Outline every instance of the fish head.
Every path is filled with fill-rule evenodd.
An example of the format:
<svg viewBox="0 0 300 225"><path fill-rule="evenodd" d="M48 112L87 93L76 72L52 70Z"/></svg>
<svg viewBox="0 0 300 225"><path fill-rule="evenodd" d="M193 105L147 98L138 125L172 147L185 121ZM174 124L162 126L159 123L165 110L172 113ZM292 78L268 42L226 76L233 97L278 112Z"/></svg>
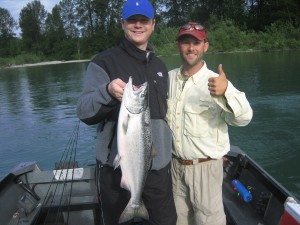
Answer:
<svg viewBox="0 0 300 225"><path fill-rule="evenodd" d="M128 111L133 114L138 114L142 112L143 111L145 111L148 106L148 83L146 82L138 86L136 86L132 85L132 77L129 77L129 80L125 87L123 95L123 103Z"/></svg>

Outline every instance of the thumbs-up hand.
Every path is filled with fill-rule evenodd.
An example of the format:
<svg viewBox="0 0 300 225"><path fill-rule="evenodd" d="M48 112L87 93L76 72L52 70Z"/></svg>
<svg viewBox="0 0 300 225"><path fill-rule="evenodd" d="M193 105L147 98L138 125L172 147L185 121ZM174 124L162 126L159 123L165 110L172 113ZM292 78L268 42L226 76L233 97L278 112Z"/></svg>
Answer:
<svg viewBox="0 0 300 225"><path fill-rule="evenodd" d="M222 68L222 64L219 64L218 68L219 76L217 77L212 77L208 79L208 89L210 92L210 94L218 96L223 96L226 90L228 85L228 81L224 72Z"/></svg>

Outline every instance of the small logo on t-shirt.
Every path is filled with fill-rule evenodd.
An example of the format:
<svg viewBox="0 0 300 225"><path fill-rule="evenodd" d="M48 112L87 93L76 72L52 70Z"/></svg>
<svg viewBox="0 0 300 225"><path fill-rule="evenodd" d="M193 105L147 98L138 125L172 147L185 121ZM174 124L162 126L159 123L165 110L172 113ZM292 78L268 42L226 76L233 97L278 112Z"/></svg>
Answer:
<svg viewBox="0 0 300 225"><path fill-rule="evenodd" d="M163 77L163 76L162 72L158 72L157 74L159 77Z"/></svg>

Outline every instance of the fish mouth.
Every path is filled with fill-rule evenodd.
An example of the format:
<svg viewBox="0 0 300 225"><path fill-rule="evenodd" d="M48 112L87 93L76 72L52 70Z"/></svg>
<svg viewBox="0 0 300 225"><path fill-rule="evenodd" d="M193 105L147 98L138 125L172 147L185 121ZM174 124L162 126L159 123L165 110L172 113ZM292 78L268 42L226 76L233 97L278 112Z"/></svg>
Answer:
<svg viewBox="0 0 300 225"><path fill-rule="evenodd" d="M147 82L146 82L142 84L137 86L132 84L132 78L130 75L128 83L129 84L131 88L130 88L132 92L134 95L138 95L143 94L143 93L147 87Z"/></svg>
<svg viewBox="0 0 300 225"><path fill-rule="evenodd" d="M136 86L132 84L132 79L133 78L129 77L129 80L126 86L127 86L127 92L125 89L125 92L123 96L124 105L127 110L132 114L138 114L146 110L148 106L148 101L147 97L148 93L148 86L147 82L144 83L140 85Z"/></svg>
<svg viewBox="0 0 300 225"><path fill-rule="evenodd" d="M147 85L148 84L144 83L138 86L132 85L132 89L135 94L139 94L140 92L144 91Z"/></svg>

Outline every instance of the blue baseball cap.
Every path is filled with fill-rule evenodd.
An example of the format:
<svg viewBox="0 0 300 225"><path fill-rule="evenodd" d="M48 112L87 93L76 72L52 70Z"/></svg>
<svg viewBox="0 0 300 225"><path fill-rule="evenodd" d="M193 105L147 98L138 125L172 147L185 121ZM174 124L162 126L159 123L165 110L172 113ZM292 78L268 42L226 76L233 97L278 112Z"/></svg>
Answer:
<svg viewBox="0 0 300 225"><path fill-rule="evenodd" d="M139 15L143 15L151 19L155 18L154 17L154 10L152 4L147 0L127 0L123 7L122 18L122 19L126 19L130 17L131 16L139 14Z"/></svg>

